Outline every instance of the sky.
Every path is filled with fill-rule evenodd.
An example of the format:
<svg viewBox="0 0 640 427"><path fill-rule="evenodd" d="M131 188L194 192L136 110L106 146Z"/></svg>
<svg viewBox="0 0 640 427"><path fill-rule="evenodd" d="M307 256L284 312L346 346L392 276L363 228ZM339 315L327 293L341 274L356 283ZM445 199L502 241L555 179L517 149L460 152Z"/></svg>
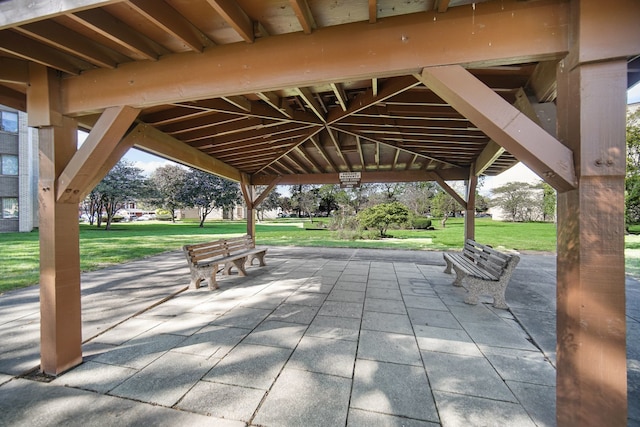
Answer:
<svg viewBox="0 0 640 427"><path fill-rule="evenodd" d="M485 177L483 187L479 190L482 195L488 195L491 189L495 188L510 182L526 182L530 183L540 181L540 178L523 164L519 163L496 177ZM135 164L135 166L141 169L146 176L150 175L156 168L169 164L176 164L172 162L136 149L130 149L124 157ZM638 83L627 92L627 104L640 102L640 83Z"/></svg>

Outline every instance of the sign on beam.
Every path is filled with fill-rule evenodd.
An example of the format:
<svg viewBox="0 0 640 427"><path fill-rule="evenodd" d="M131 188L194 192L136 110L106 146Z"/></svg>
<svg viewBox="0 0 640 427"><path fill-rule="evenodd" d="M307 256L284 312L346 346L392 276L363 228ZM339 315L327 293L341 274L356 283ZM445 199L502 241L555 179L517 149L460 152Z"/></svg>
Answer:
<svg viewBox="0 0 640 427"><path fill-rule="evenodd" d="M361 172L340 172L339 175L340 184L341 188L352 188L360 186L361 178Z"/></svg>

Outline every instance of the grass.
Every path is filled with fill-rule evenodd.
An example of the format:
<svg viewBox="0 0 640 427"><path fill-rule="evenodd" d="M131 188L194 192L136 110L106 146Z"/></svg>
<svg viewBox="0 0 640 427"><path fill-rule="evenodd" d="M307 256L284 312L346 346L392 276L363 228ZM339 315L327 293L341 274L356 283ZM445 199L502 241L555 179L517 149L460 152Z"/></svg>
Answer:
<svg viewBox="0 0 640 427"><path fill-rule="evenodd" d="M112 225L112 230L108 231L84 224L80 224L80 254L82 271L89 271L115 264L178 249L184 244L212 240L228 236L238 236L246 233L246 223L239 221L221 221L207 222L204 228L199 228L197 221L184 221L176 223L149 221L151 222L117 223ZM335 237L335 233L325 230L306 230L308 219L283 219L262 222L256 225L257 245L368 248L390 248L420 250L439 250L460 249L463 244L464 223L462 218L449 218L446 228L442 229L438 221L434 221L437 230L388 230L392 238L380 240L340 240ZM39 240L38 231L28 233L4 233L0 235L0 293L37 283L39 279ZM476 240L500 249L513 249L521 251L539 251L554 252L556 244L555 223L510 223L494 221L490 219L476 219ZM627 273L640 277L640 236L628 235L626 242ZM319 221L329 221L324 218Z"/></svg>

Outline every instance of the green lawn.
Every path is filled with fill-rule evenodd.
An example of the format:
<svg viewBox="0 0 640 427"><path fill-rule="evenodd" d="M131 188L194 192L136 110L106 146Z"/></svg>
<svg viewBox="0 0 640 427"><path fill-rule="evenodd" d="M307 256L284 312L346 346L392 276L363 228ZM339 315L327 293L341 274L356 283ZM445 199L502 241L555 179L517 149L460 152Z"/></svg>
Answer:
<svg viewBox="0 0 640 427"><path fill-rule="evenodd" d="M151 222L118 223L112 225L113 229L108 231L84 224L80 225L81 270L86 271L98 269L105 266L178 249L184 244L216 239L231 235L238 236L246 233L246 224L242 222L221 221L207 222L204 228L199 228L197 222L186 221L175 223L149 221ZM283 219L259 223L256 227L257 245L281 245L410 249L415 250L437 250L460 249L463 244L463 219L451 217L443 230L435 220L436 230L388 230L392 238L380 240L339 240L329 230L306 230L303 225L309 220L295 219ZM29 233L0 233L0 292L37 283L39 279L38 274L39 250L38 231ZM476 240L500 249L515 249L521 251L555 251L555 223L507 223L478 218L476 222ZM629 235L626 242L627 272L640 276L640 236Z"/></svg>

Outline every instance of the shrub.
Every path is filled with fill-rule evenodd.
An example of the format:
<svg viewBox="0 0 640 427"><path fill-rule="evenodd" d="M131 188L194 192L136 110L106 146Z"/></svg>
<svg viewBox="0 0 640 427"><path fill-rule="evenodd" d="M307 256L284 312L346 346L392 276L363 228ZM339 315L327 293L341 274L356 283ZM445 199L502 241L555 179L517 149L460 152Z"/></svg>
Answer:
<svg viewBox="0 0 640 427"><path fill-rule="evenodd" d="M361 226L369 229L373 228L379 230L379 237L385 237L387 230L391 224L404 224L409 218L409 211L407 207L401 203L397 202L387 203L370 207L358 213L357 218Z"/></svg>
<svg viewBox="0 0 640 427"><path fill-rule="evenodd" d="M432 220L428 218L418 217L417 216L412 218L410 224L411 228L416 229L421 229L425 230L432 226Z"/></svg>

